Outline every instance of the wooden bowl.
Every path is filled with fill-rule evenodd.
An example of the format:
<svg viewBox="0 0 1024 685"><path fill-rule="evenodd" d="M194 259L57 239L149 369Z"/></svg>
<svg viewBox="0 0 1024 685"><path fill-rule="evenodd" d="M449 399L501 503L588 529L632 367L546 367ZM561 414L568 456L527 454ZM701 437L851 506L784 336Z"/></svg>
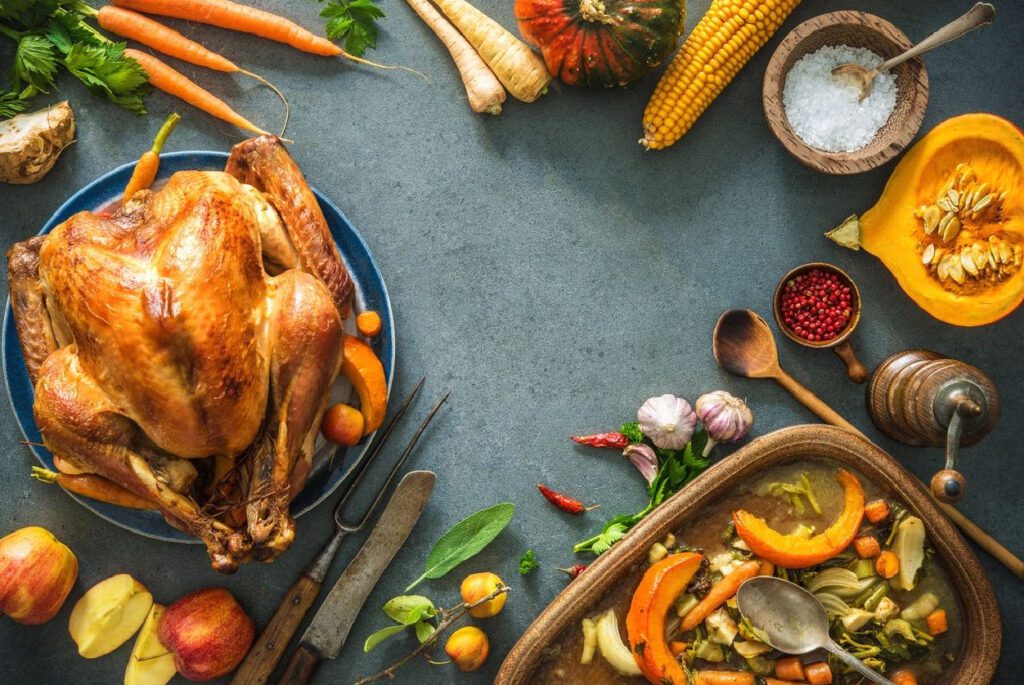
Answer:
<svg viewBox="0 0 1024 685"><path fill-rule="evenodd" d="M971 549L915 478L880 448L860 437L834 426L808 425L783 429L758 438L711 468L655 510L560 593L525 632L507 656L493 685L529 685L547 650L569 626L577 628L581 619L591 613L606 595L631 574L637 565L646 563L649 547L700 516L704 509L723 496L762 474L766 468L802 459L827 459L849 467L873 483L882 493L905 504L912 513L923 520L930 540L958 596L965 624L960 652L939 681L942 685L988 685L994 675L1000 654L1002 635L1001 618L991 584Z"/></svg>
<svg viewBox="0 0 1024 685"><path fill-rule="evenodd" d="M763 105L768 124L775 136L790 153L807 166L829 174L855 174L878 167L900 153L912 140L921 126L928 101L928 80L926 71L920 58L911 59L893 69L897 86L897 100L895 108L889 119L867 146L851 152L828 152L809 146L791 128L785 114L782 96L786 76L796 61L805 55L827 45L844 45L869 49L885 59L892 58L913 46L908 38L890 22L870 14L852 11L835 11L807 20L792 30L776 49L766 70L763 86Z"/></svg>
<svg viewBox="0 0 1024 685"><path fill-rule="evenodd" d="M856 355L849 339L861 319L861 297L857 285L845 271L834 265L822 262L812 262L794 268L784 275L777 285L773 297L773 315L780 330L788 339L802 346L819 349L832 349L842 360L846 366L848 377L856 383L864 383L868 377L867 369L860 361ZM781 302L784 286L788 281L796 276L815 269L832 273L848 284L851 290L851 314L846 326L835 338L823 341L812 341L799 337L784 321L781 309Z"/></svg>

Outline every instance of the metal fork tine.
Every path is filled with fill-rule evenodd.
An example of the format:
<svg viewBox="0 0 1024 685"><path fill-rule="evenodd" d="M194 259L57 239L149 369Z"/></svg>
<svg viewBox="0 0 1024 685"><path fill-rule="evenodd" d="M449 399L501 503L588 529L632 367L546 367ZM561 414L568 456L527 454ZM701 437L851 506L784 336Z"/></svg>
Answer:
<svg viewBox="0 0 1024 685"><path fill-rule="evenodd" d="M360 482L366 471L369 464L374 460L405 413L426 381L424 376L412 390L398 410L392 417L370 452L364 455L355 466L344 492L335 509L335 518L348 498ZM328 469L333 469L333 455L332 462Z"/></svg>
<svg viewBox="0 0 1024 685"><path fill-rule="evenodd" d="M352 532L360 530L368 521L383 499L389 488L391 483L400 470L415 447L420 437L452 392L448 391L440 399L422 421L399 458L392 467L385 481L381 486L375 499L358 523L354 526L345 523L341 520L342 506L338 507L335 512L335 523L340 527L345 528Z"/></svg>

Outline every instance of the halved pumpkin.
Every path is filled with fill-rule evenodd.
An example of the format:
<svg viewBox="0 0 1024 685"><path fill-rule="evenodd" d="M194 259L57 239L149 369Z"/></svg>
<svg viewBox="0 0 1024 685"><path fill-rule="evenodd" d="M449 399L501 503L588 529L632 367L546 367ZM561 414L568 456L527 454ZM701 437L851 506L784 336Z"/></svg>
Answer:
<svg viewBox="0 0 1024 685"><path fill-rule="evenodd" d="M839 469L836 480L842 485L844 492L844 508L834 522L823 532L810 538L791 534L783 534L771 528L765 520L744 510L733 512L733 519L738 536L744 541L756 556L777 566L792 569L807 568L824 562L842 552L854 539L862 522L865 496L862 486L856 476L845 470Z"/></svg>
<svg viewBox="0 0 1024 685"><path fill-rule="evenodd" d="M978 113L954 117L941 123L915 144L896 166L877 204L859 217L853 216L827 235L838 243L856 250L862 247L879 258L895 277L904 291L923 309L941 321L961 326L977 326L992 323L1011 313L1024 299L1024 273L1021 268L1024 234L1024 134L1012 123L995 115Z"/></svg>

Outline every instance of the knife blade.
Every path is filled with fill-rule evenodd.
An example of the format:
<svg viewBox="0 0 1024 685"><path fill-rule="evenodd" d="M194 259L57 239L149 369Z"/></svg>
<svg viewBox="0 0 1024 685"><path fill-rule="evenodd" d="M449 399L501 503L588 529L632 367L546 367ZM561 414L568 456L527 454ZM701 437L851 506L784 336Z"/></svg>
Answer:
<svg viewBox="0 0 1024 685"><path fill-rule="evenodd" d="M412 471L403 477L375 526L363 545L327 595L299 642L298 647L280 682L307 682L319 660L337 657L366 599L416 524L433 490L437 475L429 471Z"/></svg>

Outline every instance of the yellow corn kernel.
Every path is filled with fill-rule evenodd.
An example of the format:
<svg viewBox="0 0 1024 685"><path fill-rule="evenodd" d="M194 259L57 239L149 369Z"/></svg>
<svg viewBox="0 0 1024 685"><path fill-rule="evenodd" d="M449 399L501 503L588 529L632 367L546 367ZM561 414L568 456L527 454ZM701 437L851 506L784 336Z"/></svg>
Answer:
<svg viewBox="0 0 1024 685"><path fill-rule="evenodd" d="M650 150L667 148L679 140L745 64L771 37L801 0L713 0L711 7L686 40L660 79L645 110L643 121L644 137L639 142Z"/></svg>

